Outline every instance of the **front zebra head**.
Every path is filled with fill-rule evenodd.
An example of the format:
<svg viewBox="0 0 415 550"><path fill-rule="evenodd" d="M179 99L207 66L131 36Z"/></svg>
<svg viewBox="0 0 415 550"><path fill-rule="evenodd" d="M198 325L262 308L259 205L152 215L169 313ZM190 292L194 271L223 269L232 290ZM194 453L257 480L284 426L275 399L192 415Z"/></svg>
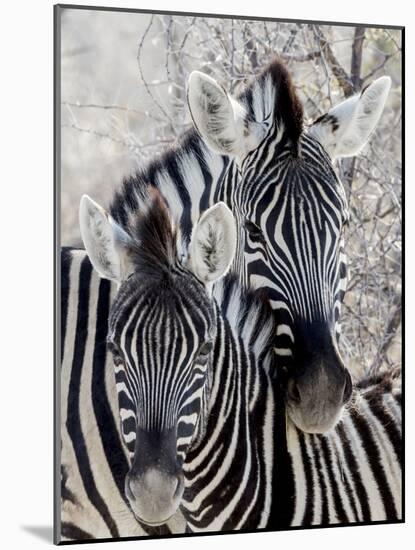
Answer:
<svg viewBox="0 0 415 550"><path fill-rule="evenodd" d="M236 217L238 228L238 244L234 269L248 279L253 286L267 288L277 321L276 350L279 365L283 367L288 376L286 399L288 413L298 428L308 432L325 432L335 425L351 392L351 378L338 351L339 315L346 284L346 266L342 246L342 232L349 215L344 189L333 168L333 158L355 155L365 144L380 118L390 86L389 77L381 77L357 95L348 99L317 120L308 130L304 130L302 108L285 67L277 61L263 71L236 100L210 77L199 72L191 73L188 89L188 102L194 124L207 145L217 153L229 156L231 160L220 191Z"/></svg>
<svg viewBox="0 0 415 550"><path fill-rule="evenodd" d="M210 296L212 284L226 273L233 259L236 241L236 229L233 217L227 206L220 202L205 212L194 229L187 259L179 261L176 246L176 236L167 210L157 194L151 204L128 234L99 206L86 196L82 199L80 211L81 232L87 253L94 267L102 277L117 281L119 289L111 308L109 320L108 344L113 354L123 436L131 456L131 465L125 483L125 491L133 512L140 521L152 525L163 524L177 511L184 489L182 466L189 448L196 445L203 435L211 380L210 374L216 325L213 303Z"/></svg>

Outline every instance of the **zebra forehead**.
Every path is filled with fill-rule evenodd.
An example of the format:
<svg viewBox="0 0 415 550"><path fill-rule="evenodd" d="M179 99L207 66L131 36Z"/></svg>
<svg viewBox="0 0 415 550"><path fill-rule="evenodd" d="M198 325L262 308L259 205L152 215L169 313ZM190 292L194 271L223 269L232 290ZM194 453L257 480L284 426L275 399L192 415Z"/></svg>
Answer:
<svg viewBox="0 0 415 550"><path fill-rule="evenodd" d="M264 208L269 216L277 205L276 214L280 213L280 203L288 199L296 201L296 212L301 210L324 217L333 215L344 221L348 216L348 205L343 185L332 168L325 165L324 158L321 164L321 169L314 159L310 161L307 156L294 159L288 158L280 160L259 178L254 175L250 181L245 180L235 194L235 199L240 206L241 210L252 215L261 213Z"/></svg>
<svg viewBox="0 0 415 550"><path fill-rule="evenodd" d="M165 330L184 332L188 333L194 331L200 334L210 331L214 321L213 307L205 292L200 287L200 283L190 274L184 272L172 277L169 284L162 285L159 280L154 281L136 274L122 285L111 309L109 322L110 336L115 337L120 336L123 331L133 332L151 325L149 324L164 325Z"/></svg>

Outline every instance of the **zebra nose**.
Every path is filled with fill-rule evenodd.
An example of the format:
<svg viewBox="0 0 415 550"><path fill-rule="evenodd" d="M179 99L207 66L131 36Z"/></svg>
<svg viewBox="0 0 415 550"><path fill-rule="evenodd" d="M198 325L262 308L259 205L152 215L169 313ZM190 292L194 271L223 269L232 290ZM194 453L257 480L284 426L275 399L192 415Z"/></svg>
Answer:
<svg viewBox="0 0 415 550"><path fill-rule="evenodd" d="M155 468L151 468L138 475L131 473L127 474L126 483L126 493L132 509L138 520L150 525L160 525L166 522L178 509L184 489L184 482L183 473L173 474L169 474L161 471Z"/></svg>
<svg viewBox="0 0 415 550"><path fill-rule="evenodd" d="M151 493L155 496L162 496L164 500L174 499L181 496L181 492L183 481L183 476L182 474L167 476L154 469L151 469L143 475L139 477L131 476L127 477L127 482L131 497L135 500L141 497L142 494Z"/></svg>

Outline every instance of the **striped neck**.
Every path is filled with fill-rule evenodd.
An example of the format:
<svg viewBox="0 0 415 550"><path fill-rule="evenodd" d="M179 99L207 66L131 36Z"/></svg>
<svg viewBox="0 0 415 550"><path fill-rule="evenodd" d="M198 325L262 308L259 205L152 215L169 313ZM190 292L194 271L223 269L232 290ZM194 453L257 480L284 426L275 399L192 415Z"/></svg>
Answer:
<svg viewBox="0 0 415 550"><path fill-rule="evenodd" d="M247 522L254 522L260 527L266 527L271 506L273 438L274 432L274 395L272 383L267 371L272 360L272 342L274 327L270 309L254 294L245 292L233 277L228 277L222 286L215 290L217 322L217 332L213 357L211 385L208 406L208 414L203 438L189 450L183 467L186 487L182 501L181 508L191 531L225 529L231 524L232 528L243 529ZM221 511L217 514L218 488L221 488Z"/></svg>

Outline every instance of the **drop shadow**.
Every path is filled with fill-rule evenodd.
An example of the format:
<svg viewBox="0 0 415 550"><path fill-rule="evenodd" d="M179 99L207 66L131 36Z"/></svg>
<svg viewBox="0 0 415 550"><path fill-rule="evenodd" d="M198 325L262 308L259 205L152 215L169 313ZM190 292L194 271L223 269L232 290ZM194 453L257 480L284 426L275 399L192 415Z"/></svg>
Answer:
<svg viewBox="0 0 415 550"><path fill-rule="evenodd" d="M49 543L53 543L53 527L51 526L26 525L20 527L21 529L34 536L44 541Z"/></svg>

